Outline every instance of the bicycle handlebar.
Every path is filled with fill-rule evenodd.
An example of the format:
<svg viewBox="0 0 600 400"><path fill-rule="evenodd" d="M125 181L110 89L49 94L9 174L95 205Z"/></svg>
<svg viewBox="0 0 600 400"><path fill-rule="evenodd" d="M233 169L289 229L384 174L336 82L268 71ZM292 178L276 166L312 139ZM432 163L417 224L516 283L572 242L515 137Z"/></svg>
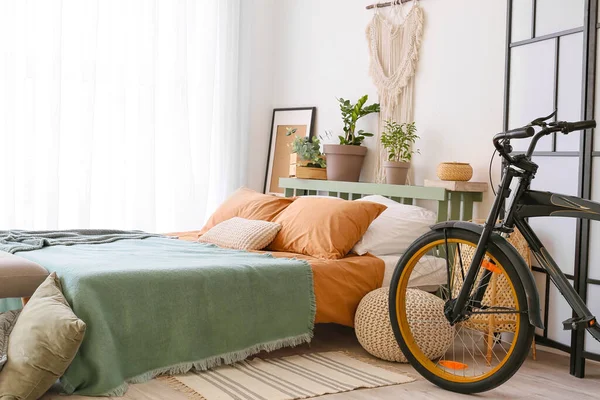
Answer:
<svg viewBox="0 0 600 400"><path fill-rule="evenodd" d="M566 134L570 132L580 130L591 129L596 127L596 121L594 120L585 120L587 121L572 122L572 123L568 122L564 122L561 131ZM561 123L557 123L558 125L556 126L560 126Z"/></svg>
<svg viewBox="0 0 600 400"><path fill-rule="evenodd" d="M493 139L493 142L497 150L503 155L503 147L500 141L507 139L519 139L531 137L535 134L535 130L531 125L527 125L527 126L519 128L514 129L496 134Z"/></svg>
<svg viewBox="0 0 600 400"><path fill-rule="evenodd" d="M526 156L530 158L539 139L544 136L554 132L561 132L565 134L575 131L596 128L596 120L591 120L572 122L567 122L563 121L557 122L553 122L546 124L537 120L531 124L523 127L514 129L496 134L493 139L494 146L498 150L499 154L509 162L515 161L509 154L512 150L509 143L510 139L521 139L533 137ZM541 126L543 129L536 133L533 124Z"/></svg>
<svg viewBox="0 0 600 400"><path fill-rule="evenodd" d="M504 132L504 137L510 139L516 139L527 138L532 136L536 133L535 132L534 128L530 125L524 127L511 130Z"/></svg>

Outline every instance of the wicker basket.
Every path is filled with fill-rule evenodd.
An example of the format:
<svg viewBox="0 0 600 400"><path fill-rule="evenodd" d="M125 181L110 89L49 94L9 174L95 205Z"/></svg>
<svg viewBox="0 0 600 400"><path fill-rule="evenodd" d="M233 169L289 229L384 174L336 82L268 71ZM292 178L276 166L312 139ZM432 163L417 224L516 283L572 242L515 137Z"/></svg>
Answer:
<svg viewBox="0 0 600 400"><path fill-rule="evenodd" d="M466 321L461 324L467 328L482 332L487 335L486 341L488 348L486 357L489 364L491 362L492 354L492 348L495 342L495 335L505 332L515 332L516 328L516 316L512 314L504 314L502 318L494 314L481 314L477 315L473 315ZM514 308L516 305L514 301L512 289L504 273L499 274L493 273L490 281L489 286L484 295L482 303L491 306L510 308ZM531 255L529 247L525 239L516 227L514 231L507 240L514 247L523 258L528 266L531 266ZM475 252L475 247L460 244L460 251L464 275L469 267ZM453 297L457 296L462 286L461 274L454 275L453 292ZM455 257L455 268L460 270L458 252ZM533 342L532 347L535 360L535 342ZM484 271L482 267L478 281ZM483 221L474 220L482 224Z"/></svg>
<svg viewBox="0 0 600 400"><path fill-rule="evenodd" d="M473 169L470 164L466 163L452 162L443 162L438 165L437 170L437 175L440 180L447 181L468 181L472 178L473 174Z"/></svg>

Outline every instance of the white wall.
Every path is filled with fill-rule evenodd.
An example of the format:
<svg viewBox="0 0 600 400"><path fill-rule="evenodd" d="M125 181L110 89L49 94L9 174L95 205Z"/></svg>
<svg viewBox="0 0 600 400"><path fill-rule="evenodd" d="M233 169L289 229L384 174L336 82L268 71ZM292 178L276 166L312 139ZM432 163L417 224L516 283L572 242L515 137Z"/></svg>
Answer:
<svg viewBox="0 0 600 400"><path fill-rule="evenodd" d="M415 118L421 139L416 145L422 152L413 159L413 182L418 185L425 179L435 179L436 166L443 161L462 161L471 163L475 169L473 181L487 181L488 164L492 151L491 136L502 129L502 119L506 8L505 1L457 0L425 0L420 3L425 11L425 29L415 86ZM370 101L378 99L368 71L369 59L364 29L373 13L364 8L371 0L277 0L272 2L273 10L261 8L253 42L258 44L258 52L253 53L254 72L252 86L259 100L252 105L251 133L254 142L250 150L249 171L251 188L262 189L271 117L272 107L317 106L316 132L321 133L325 130L340 131L342 127L336 97L355 99L364 94L369 94ZM372 131L376 129L377 118L370 116L364 119L362 128ZM372 158L368 156L361 180L370 181ZM486 210L492 198L489 194L484 197ZM500 172L495 166L494 173L497 181Z"/></svg>

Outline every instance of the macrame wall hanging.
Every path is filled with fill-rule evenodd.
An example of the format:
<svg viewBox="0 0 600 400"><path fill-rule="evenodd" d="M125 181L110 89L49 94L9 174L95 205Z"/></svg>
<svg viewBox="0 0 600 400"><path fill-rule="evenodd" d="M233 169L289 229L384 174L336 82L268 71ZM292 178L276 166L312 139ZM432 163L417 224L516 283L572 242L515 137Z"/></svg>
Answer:
<svg viewBox="0 0 600 400"><path fill-rule="evenodd" d="M385 180L382 164L387 155L381 144L380 137L386 120L392 120L399 123L412 122L414 117L413 101L414 79L423 32L424 24L424 14L418 0L414 0L410 10L406 13L402 3L393 1L387 12L380 11L380 6L374 5L375 13L366 30L370 56L370 74L378 90L380 106L379 125L376 137L377 149L374 176L377 183Z"/></svg>

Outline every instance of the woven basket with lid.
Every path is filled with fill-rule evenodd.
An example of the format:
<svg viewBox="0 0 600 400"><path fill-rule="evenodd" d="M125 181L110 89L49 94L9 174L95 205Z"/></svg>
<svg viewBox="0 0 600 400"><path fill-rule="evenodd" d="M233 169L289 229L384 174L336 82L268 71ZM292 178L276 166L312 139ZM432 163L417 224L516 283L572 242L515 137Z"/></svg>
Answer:
<svg viewBox="0 0 600 400"><path fill-rule="evenodd" d="M449 181L468 181L472 178L473 174L473 169L470 164L466 163L454 162L443 162L438 165L437 170L437 175L440 180Z"/></svg>

